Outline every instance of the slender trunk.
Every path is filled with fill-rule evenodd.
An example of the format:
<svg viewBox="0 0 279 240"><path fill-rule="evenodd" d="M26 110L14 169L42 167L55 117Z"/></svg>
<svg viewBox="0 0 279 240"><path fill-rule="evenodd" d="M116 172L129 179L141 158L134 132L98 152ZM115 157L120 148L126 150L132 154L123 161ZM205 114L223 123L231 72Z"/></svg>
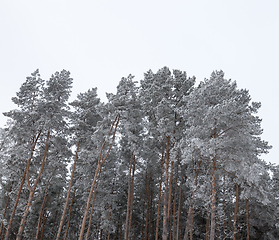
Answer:
<svg viewBox="0 0 279 240"><path fill-rule="evenodd" d="M67 209L69 201L71 190L72 185L74 176L74 173L78 157L79 148L80 144L80 139L77 144L77 146L75 158L72 170L71 177L68 189L68 191L64 208L61 218L58 231L57 233L56 240L59 240L59 236L60 237L63 225L65 216Z"/></svg>
<svg viewBox="0 0 279 240"><path fill-rule="evenodd" d="M225 239L226 225L226 220L225 215L226 217L225 212L225 205L223 205L223 239Z"/></svg>
<svg viewBox="0 0 279 240"><path fill-rule="evenodd" d="M55 211L55 212L53 224L51 232L51 234L50 234L48 239L51 240L53 240L54 239L56 234L55 233L55 229L57 220L58 210Z"/></svg>
<svg viewBox="0 0 279 240"><path fill-rule="evenodd" d="M217 151L215 147L214 153L215 151L214 156L212 162L212 203L211 220L210 238L210 240L214 240L215 239L216 223L216 218L215 220L216 212L216 177L217 159L217 155L216 157ZM214 133L213 137L214 139L217 138L217 131L216 127L217 123L217 119L215 119L215 121L214 125L215 125L214 129Z"/></svg>
<svg viewBox="0 0 279 240"><path fill-rule="evenodd" d="M209 240L210 238L210 214L209 210L207 210L207 214L206 225L206 240Z"/></svg>
<svg viewBox="0 0 279 240"><path fill-rule="evenodd" d="M161 172L160 181L159 194L158 205L157 212L156 227L156 231L155 240L158 240L159 227L160 211L161 200L162 186L163 177L164 161L164 146L162 150L161 165Z"/></svg>
<svg viewBox="0 0 279 240"><path fill-rule="evenodd" d="M153 191L151 185L150 186L150 208L149 208L150 210L149 217L150 215L149 219L150 217L149 224L149 231L148 240L150 240L150 238L154 239L154 228L153 213ZM152 172L151 170L150 183L151 181Z"/></svg>
<svg viewBox="0 0 279 240"><path fill-rule="evenodd" d="M168 180L169 172L169 165L170 147L170 138L168 135L166 138L167 142L166 149L166 162L165 179L165 184L164 199L163 216L163 231L162 240L167 240L168 236L168 190L169 184Z"/></svg>
<svg viewBox="0 0 279 240"><path fill-rule="evenodd" d="M90 216L89 220L88 227L86 235L86 239L89 239L89 237L91 226L92 220L93 218L94 206L97 193L97 189L98 187L99 181L97 181L95 186L93 199L92 202Z"/></svg>
<svg viewBox="0 0 279 240"><path fill-rule="evenodd" d="M9 238L9 236L13 220L15 213L19 200L20 196L25 180L27 169L25 169L21 182L18 192L14 205L10 218L9 224L6 231L5 240L8 240Z"/></svg>
<svg viewBox="0 0 279 240"><path fill-rule="evenodd" d="M194 239L193 238L193 217L191 217L191 221L190 230L190 240Z"/></svg>
<svg viewBox="0 0 279 240"><path fill-rule="evenodd" d="M75 188L73 195L69 211L68 221L67 228L65 234L64 240L68 239L67 238L68 233L70 225L71 215L72 208L75 196L76 189Z"/></svg>
<svg viewBox="0 0 279 240"><path fill-rule="evenodd" d="M132 177L133 160L134 159L133 154L134 153L131 153L130 164L129 170L128 185L128 192L127 203L126 218L125 231L124 240L126 240L128 239L129 225L130 216L131 200L131 193Z"/></svg>
<svg viewBox="0 0 279 240"><path fill-rule="evenodd" d="M0 228L0 236L1 238L3 228L4 222L5 217L9 202L10 197L9 193L10 195L12 188L12 183L11 185L9 191L8 197L7 198L6 203L3 214Z"/></svg>
<svg viewBox="0 0 279 240"><path fill-rule="evenodd" d="M216 209L216 155L213 159L213 163L212 178L212 203L211 220L210 238L210 240L214 240L215 238L216 220L215 221Z"/></svg>
<svg viewBox="0 0 279 240"><path fill-rule="evenodd" d="M246 210L246 219L247 231L247 235L246 240L249 240L249 204L248 199L245 200Z"/></svg>
<svg viewBox="0 0 279 240"><path fill-rule="evenodd" d="M133 207L133 203L134 187L134 181L135 165L135 155L134 158L133 163L132 178L131 194L130 199L130 211L129 215L130 219L129 218L128 233L128 240L130 240L131 236L131 229L132 219Z"/></svg>
<svg viewBox="0 0 279 240"><path fill-rule="evenodd" d="M42 220L44 213L45 203L46 203L49 184L46 187L45 193L44 196L43 202L41 206L40 214L39 215L37 227L36 240L39 240L40 235L41 231L41 226Z"/></svg>
<svg viewBox="0 0 279 240"><path fill-rule="evenodd" d="M38 240L42 240L43 239L43 235L46 222L48 217L47 211L48 210L44 209L44 216L42 229L40 233L40 239Z"/></svg>
<svg viewBox="0 0 279 240"><path fill-rule="evenodd" d="M12 225L13 220L16 210L19 200L20 196L25 180L26 176L28 172L28 164L31 160L33 158L33 154L38 140L41 133L41 131L40 131L35 140L35 137L33 137L33 141L32 144L30 157L27 162L27 165L23 174L21 182L16 199L14 205L10 218L9 224L6 231L5 240L8 240L9 238L9 236Z"/></svg>
<svg viewBox="0 0 279 240"><path fill-rule="evenodd" d="M148 180L147 175L147 170L146 173L146 178L145 182L146 194L147 202L146 211L145 228L145 235L144 239L147 240L148 238L149 221L149 214L150 198L150 193L149 195L150 189L150 177Z"/></svg>
<svg viewBox="0 0 279 240"><path fill-rule="evenodd" d="M173 208L173 224L172 229L173 235L172 240L175 240L175 223L176 207L176 202L177 192L178 176L178 164L177 162L176 174L175 189L174 195Z"/></svg>
<svg viewBox="0 0 279 240"><path fill-rule="evenodd" d="M196 191L197 191L197 183L199 172L202 161L201 159L198 163L197 169L195 171L194 188L192 192L192 194L189 207L187 220L185 230L184 236L184 240L188 240L188 235L190 229L192 233L191 225L192 226L194 225L192 224L193 220L194 204L194 203Z"/></svg>
<svg viewBox="0 0 279 240"><path fill-rule="evenodd" d="M237 220L237 212L238 208L239 194L238 188L239 186L237 182L236 184L236 200L235 204L234 217L233 232L233 240L236 240L237 224L236 226Z"/></svg>
<svg viewBox="0 0 279 240"><path fill-rule="evenodd" d="M23 231L26 224L28 213L29 215L31 204L32 206L33 199L37 185L38 184L40 179L43 172L47 154L48 150L49 141L50 135L50 129L47 134L47 138L46 140L44 153L40 171L38 174L36 181L35 181L29 196L28 202L23 215L18 232L16 240L21 240Z"/></svg>
<svg viewBox="0 0 279 240"><path fill-rule="evenodd" d="M176 240L178 240L180 235L179 236L180 223L181 211L181 207L182 203L181 205L182 199L182 183L180 186L179 200L178 205L178 212L177 221Z"/></svg>
<svg viewBox="0 0 279 240"><path fill-rule="evenodd" d="M111 144L110 145L108 150L107 151L106 155L102 158L102 155L103 149L106 143L106 140L104 141L100 151L97 168L95 172L94 178L92 183L86 206L84 213L82 224L79 237L79 240L82 240L84 235L85 227L90 206L90 204L95 186L97 180L97 176L98 176L102 166L105 161L106 160L111 149L114 141L117 128L119 121L120 116L118 114L115 119L110 129L108 136L110 136L114 126L114 130Z"/></svg>
<svg viewBox="0 0 279 240"><path fill-rule="evenodd" d="M169 187L168 206L167 219L170 220L169 223L169 235L170 233L169 239L171 239L171 225L172 227L170 215L171 207L172 192L172 188L173 172L173 167L174 163L175 162L171 161L171 171L170 176Z"/></svg>
<svg viewBox="0 0 279 240"><path fill-rule="evenodd" d="M141 227L142 225L141 232L142 240L144 240L144 229L145 223L144 225L145 221L145 217L144 219L145 215L145 211L144 213L145 209L145 203L143 203L142 214L142 223Z"/></svg>

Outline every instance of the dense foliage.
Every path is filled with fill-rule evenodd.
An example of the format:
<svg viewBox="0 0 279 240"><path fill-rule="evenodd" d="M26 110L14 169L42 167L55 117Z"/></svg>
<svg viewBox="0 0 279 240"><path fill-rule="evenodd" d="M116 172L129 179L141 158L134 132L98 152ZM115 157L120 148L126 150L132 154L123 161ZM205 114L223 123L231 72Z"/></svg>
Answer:
<svg viewBox="0 0 279 240"><path fill-rule="evenodd" d="M279 239L278 185L279 167L265 162L261 157L272 147L261 139L261 120L257 115L260 103L252 102L248 90L238 89L236 82L225 79L223 71L215 71L195 88L195 77L187 77L186 73L179 70L170 70L165 67L155 73L149 70L139 84L131 74L119 82L116 94L107 94L107 103L101 102L97 95L97 89L93 88L78 95L75 101L68 103L72 85L69 71L56 72L46 81L41 78L38 70L31 74L22 85L12 100L18 108L3 114L9 118L6 127L0 131L0 214L1 220L0 239L81 239L123 240L142 239L169 240L204 239L208 240L221 239Z"/></svg>

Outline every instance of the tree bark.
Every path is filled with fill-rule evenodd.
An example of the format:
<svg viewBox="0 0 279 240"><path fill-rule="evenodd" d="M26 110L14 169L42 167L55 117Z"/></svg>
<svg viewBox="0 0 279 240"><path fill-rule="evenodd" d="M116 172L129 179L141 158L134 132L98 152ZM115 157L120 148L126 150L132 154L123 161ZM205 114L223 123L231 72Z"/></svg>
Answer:
<svg viewBox="0 0 279 240"><path fill-rule="evenodd" d="M214 156L212 160L212 200L211 219L211 223L210 236L210 240L214 240L215 239L216 223L216 218L215 220L216 212L216 178L217 160L217 151L215 147L214 152ZM217 131L216 127L217 123L217 119L215 119L214 126L214 133L213 138L216 139L217 137Z"/></svg>
<svg viewBox="0 0 279 240"><path fill-rule="evenodd" d="M239 193L238 188L239 186L237 182L236 184L236 200L235 204L234 217L233 232L233 240L236 240L237 224L236 226L237 220L237 213L238 209Z"/></svg>
<svg viewBox="0 0 279 240"><path fill-rule="evenodd" d="M35 137L31 138L33 139L32 144L31 150L30 157L27 162L27 165L23 174L21 182L16 199L14 205L10 218L9 224L7 228L5 238L4 240L8 240L9 238L9 236L12 225L13 220L16 210L19 200L20 196L25 180L28 170L28 162L30 162L33 157L33 154L38 140L41 133L41 131L40 130L36 138Z"/></svg>
<svg viewBox="0 0 279 240"><path fill-rule="evenodd" d="M178 205L178 213L177 220L176 235L176 240L178 240L180 235L179 236L180 223L181 211L181 207L182 203L181 205L182 199L182 183L180 186L179 200Z"/></svg>
<svg viewBox="0 0 279 240"><path fill-rule="evenodd" d="M173 220L172 233L173 231L172 236L172 240L175 240L175 223L176 207L176 202L177 192L178 176L178 164L177 162L176 174L175 189L174 195L173 206Z"/></svg>
<svg viewBox="0 0 279 240"><path fill-rule="evenodd" d="M213 161L212 178L212 201L211 218L211 223L210 236L210 240L214 240L215 238L216 222L215 218L216 212L216 156L214 156Z"/></svg>
<svg viewBox="0 0 279 240"><path fill-rule="evenodd" d="M37 227L36 240L39 240L41 231L40 228L41 230L41 224L44 213L44 209L47 198L48 189L49 185L49 182L46 187L45 193L44 196L43 202L41 206L40 214L39 215Z"/></svg>
<svg viewBox="0 0 279 240"><path fill-rule="evenodd" d="M146 211L145 228L145 235L144 239L147 240L148 240L149 228L149 216L150 210L149 212L150 202L150 178L147 177L148 174L146 170L146 175L145 184L146 196L147 202Z"/></svg>
<svg viewBox="0 0 279 240"><path fill-rule="evenodd" d="M91 187L91 188L86 205L86 207L84 213L81 229L80 231L79 240L82 240L84 235L85 227L90 206L90 204L95 186L97 179L98 176L102 166L105 161L106 160L111 149L114 141L117 128L119 121L119 120L120 117L118 113L110 129L108 136L110 136L114 126L113 138L112 136L112 141L107 152L105 156L103 158L102 155L103 149L106 143L106 140L104 141L100 151L97 168L96 169L93 181Z"/></svg>
<svg viewBox="0 0 279 240"><path fill-rule="evenodd" d="M40 240L44 239L43 238L44 230L45 226L48 216L46 209L44 209L44 216L42 229L40 233Z"/></svg>
<svg viewBox="0 0 279 240"><path fill-rule="evenodd" d="M210 214L209 210L207 210L207 214L206 225L206 240L209 240L210 238Z"/></svg>
<svg viewBox="0 0 279 240"><path fill-rule="evenodd" d="M132 217L132 211L131 206L133 197L132 194L132 179L134 170L134 157L132 152L131 154L130 165L129 169L128 186L128 190L127 205L126 218L125 231L124 240L130 239L129 238L130 226L131 226L130 222Z"/></svg>
<svg viewBox="0 0 279 240"><path fill-rule="evenodd" d="M75 188L73 195L69 211L68 221L67 228L65 233L64 240L68 239L67 238L68 233L70 225L71 215L72 208L75 196L76 189Z"/></svg>
<svg viewBox="0 0 279 240"><path fill-rule="evenodd" d="M0 229L0 236L1 238L3 228L4 222L5 217L9 202L10 196L11 195L8 195L5 206L2 218ZM12 183L9 190L9 194L11 193L12 189L12 187L13 183Z"/></svg>
<svg viewBox="0 0 279 240"><path fill-rule="evenodd" d="M185 230L184 236L184 240L188 240L188 234L190 229L192 233L191 225L192 226L193 219L194 205L195 196L197 189L197 181L202 161L201 159L198 163L197 169L195 171L194 188L192 192L192 194L189 207L187 220Z"/></svg>
<svg viewBox="0 0 279 240"><path fill-rule="evenodd" d="M157 212L156 227L155 240L158 240L159 228L160 211L161 200L162 186L163 177L164 161L164 146L162 149L161 166L161 172L160 181L159 194L158 205Z"/></svg>
<svg viewBox="0 0 279 240"><path fill-rule="evenodd" d="M169 235L170 240L171 238L171 225L172 227L170 215L171 207L172 203L171 205L172 193L172 188L173 172L173 167L174 163L175 162L171 161L171 168L170 179L169 183L168 204L168 209L167 218L169 222L168 225L169 223L169 231L168 229Z"/></svg>
<svg viewBox="0 0 279 240"><path fill-rule="evenodd" d="M58 231L57 233L56 240L60 240L59 239L62 229L63 225L65 216L67 209L69 201L71 190L72 185L73 181L74 173L78 157L80 143L80 139L77 144L77 146L75 158L72 170L71 177L68 189L68 191L64 208L61 218Z"/></svg>
<svg viewBox="0 0 279 240"><path fill-rule="evenodd" d="M21 221L17 236L16 240L21 240L23 231L26 224L28 213L29 215L31 204L32 206L33 199L37 185L38 184L40 179L43 172L47 154L48 150L49 141L50 135L50 130L48 130L47 137L45 145L45 149L41 166L40 172L39 172L35 182L29 195L29 199L22 218Z"/></svg>
<svg viewBox="0 0 279 240"><path fill-rule="evenodd" d="M249 222L249 204L248 199L245 200L246 210L246 219L247 231L247 235L246 240L249 240L249 225L250 227Z"/></svg>
<svg viewBox="0 0 279 240"><path fill-rule="evenodd" d="M168 236L168 191L169 183L168 179L169 175L169 166L170 148L170 136L167 136L166 139L167 143L166 144L166 161L165 178L165 184L164 199L163 216L163 231L162 240L167 240Z"/></svg>
<svg viewBox="0 0 279 240"><path fill-rule="evenodd" d="M130 212L129 216L130 220L129 218L128 234L128 240L130 240L131 236L131 229L132 219L133 207L133 203L134 187L134 181L135 165L135 155L134 158L133 164L132 177L132 181L130 202Z"/></svg>

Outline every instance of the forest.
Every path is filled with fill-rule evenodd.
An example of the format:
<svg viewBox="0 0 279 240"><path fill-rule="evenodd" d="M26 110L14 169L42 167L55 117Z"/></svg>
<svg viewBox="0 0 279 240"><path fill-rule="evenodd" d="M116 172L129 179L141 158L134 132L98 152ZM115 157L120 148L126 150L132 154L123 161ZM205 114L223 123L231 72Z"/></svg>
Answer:
<svg viewBox="0 0 279 240"><path fill-rule="evenodd" d="M107 102L102 102L97 94L97 88L92 88L78 95L74 101L69 102L73 81L69 71L63 70L55 73L47 80L42 79L38 69L27 77L12 100L15 105L14 109L4 113L7 118L7 123L0 131L0 240L34 240L70 239L115 240L184 240L203 239L207 240L226 239L268 240L279 239L279 166L264 161L263 156L272 148L262 137L261 119L257 113L261 106L260 102L253 102L247 89L239 89L236 82L225 78L223 71L213 71L210 77L197 84L195 77L188 77L185 71L171 70L165 66L155 73L151 70L147 71L140 82L135 81L134 76L129 75L120 80L115 93L107 93Z"/></svg>

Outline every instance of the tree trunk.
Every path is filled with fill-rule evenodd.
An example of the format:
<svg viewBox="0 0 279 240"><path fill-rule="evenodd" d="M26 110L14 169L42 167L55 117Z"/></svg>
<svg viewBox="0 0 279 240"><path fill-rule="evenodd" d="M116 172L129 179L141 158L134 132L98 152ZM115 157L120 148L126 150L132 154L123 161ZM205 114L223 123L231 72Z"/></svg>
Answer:
<svg viewBox="0 0 279 240"><path fill-rule="evenodd" d="M63 225L65 216L67 209L69 201L71 190L72 185L73 181L74 173L76 165L76 164L78 157L79 148L80 144L80 139L77 144L76 154L72 170L71 177L68 189L68 191L64 208L61 218L58 231L57 233L56 240L60 240L59 239L62 229Z"/></svg>
<svg viewBox="0 0 279 240"><path fill-rule="evenodd" d="M238 183L236 183L236 200L235 204L234 217L233 232L233 240L236 240L237 224L236 226L237 220L237 212L238 208L239 194L238 187Z"/></svg>
<svg viewBox="0 0 279 240"><path fill-rule="evenodd" d="M8 196L6 202L6 203L3 214L0 228L0 236L1 238L3 228L4 222L5 217L9 202L10 196L11 195L9 195ZM9 190L9 193L10 194L12 189L12 183ZM4 236L4 233L3 234Z"/></svg>
<svg viewBox="0 0 279 240"><path fill-rule="evenodd" d="M246 240L249 240L249 225L250 227L249 222L249 204L248 199L245 200L246 210L246 219L247 231L247 235Z"/></svg>
<svg viewBox="0 0 279 240"><path fill-rule="evenodd" d="M213 161L212 179L212 200L211 223L210 236L210 240L214 240L215 238L216 220L215 221L216 209L216 156L214 156Z"/></svg>
<svg viewBox="0 0 279 240"><path fill-rule="evenodd" d="M49 141L50 135L50 130L48 130L47 137L45 145L45 149L40 171L38 174L36 181L35 181L29 196L28 202L23 215L18 232L16 240L20 240L22 239L22 235L25 225L26 225L27 217L29 213L31 205L32 205L33 199L37 185L38 184L40 179L43 172L47 154L48 150Z"/></svg>
<svg viewBox="0 0 279 240"><path fill-rule="evenodd" d="M192 232L192 230L191 228L193 220L194 204L195 196L197 189L197 181L202 161L201 159L198 163L197 169L195 171L194 188L192 192L192 194L189 207L187 220L185 229L184 240L188 240L188 235L190 228Z"/></svg>
<svg viewBox="0 0 279 240"><path fill-rule="evenodd" d="M215 147L214 152L214 156L212 162L212 200L211 219L211 223L210 236L210 240L214 240L215 239L216 223L216 218L215 220L216 212L216 177L217 159L217 155L216 157L217 151ZM216 139L217 137L217 131L216 127L217 123L217 119L215 119L214 128L214 133L213 138Z"/></svg>
<svg viewBox="0 0 279 240"><path fill-rule="evenodd" d="M79 237L79 240L82 240L84 235L85 227L90 206L90 204L95 186L97 179L98 176L102 166L105 161L106 160L111 149L114 141L117 128L119 121L119 120L120 117L118 113L110 129L108 136L110 136L114 126L113 138L112 136L112 141L106 154L102 159L102 155L103 149L106 143L106 140L104 141L100 151L97 168L96 169L93 181L91 187L86 206L84 213L82 224Z"/></svg>
<svg viewBox="0 0 279 240"><path fill-rule="evenodd" d="M43 237L45 225L48 217L47 211L48 210L44 209L44 216L42 229L40 233L40 239L38 240L43 240Z"/></svg>
<svg viewBox="0 0 279 240"><path fill-rule="evenodd" d="M129 169L128 186L128 190L127 205L126 218L125 231L124 240L126 240L130 238L127 236L131 235L129 234L130 228L129 230L130 223L130 219L131 219L130 215L132 214L131 207L133 197L132 194L132 174L134 167L134 157L132 152L131 154L130 165Z"/></svg>
<svg viewBox="0 0 279 240"><path fill-rule="evenodd" d="M177 192L178 176L178 164L177 162L176 174L175 189L174 195L173 208L173 220L172 233L173 231L172 236L172 240L175 240L175 223L176 207L176 202Z"/></svg>
<svg viewBox="0 0 279 240"><path fill-rule="evenodd" d="M210 238L210 214L209 210L207 210L207 214L206 225L206 240L209 240Z"/></svg>
<svg viewBox="0 0 279 240"><path fill-rule="evenodd" d="M86 239L89 239L90 230L93 216L94 208L95 201L97 193L97 189L98 187L99 181L97 181L95 186L93 200L92 199L91 211L89 220L88 227L86 235ZM100 176L100 173L99 174Z"/></svg>
<svg viewBox="0 0 279 240"><path fill-rule="evenodd" d="M47 184L44 196L43 202L41 206L40 214L39 215L37 227L36 240L39 240L41 231L41 227L42 219L44 214L44 210L47 198L47 196L49 184Z"/></svg>
<svg viewBox="0 0 279 240"><path fill-rule="evenodd" d="M169 229L168 231L170 236L169 237L171 240L171 225L172 227L170 215L171 207L172 203L171 205L172 193L172 188L173 172L173 167L174 163L175 162L171 161L171 170L170 177L169 186L168 207L167 219L169 220Z"/></svg>
<svg viewBox="0 0 279 240"><path fill-rule="evenodd" d="M8 240L9 238L9 236L12 225L13 220L15 213L19 200L20 196L25 180L28 170L28 164L31 160L33 158L33 154L38 140L41 133L41 131L40 130L36 138L34 136L33 139L31 150L30 157L27 162L27 165L23 174L21 182L16 199L14 205L10 218L9 224L6 231L5 240Z"/></svg>
<svg viewBox="0 0 279 240"><path fill-rule="evenodd" d="M134 158L133 163L132 178L131 194L130 199L130 211L129 215L130 219L129 218L128 233L128 240L130 240L131 236L131 229L132 219L133 207L133 203L134 187L134 181L135 165L135 155Z"/></svg>
<svg viewBox="0 0 279 240"><path fill-rule="evenodd" d="M165 179L165 184L164 199L163 216L163 231L162 240L167 240L168 236L168 190L169 184L168 180L169 172L169 165L170 147L170 136L167 136L166 138L167 142L166 147L166 162Z"/></svg>
<svg viewBox="0 0 279 240"><path fill-rule="evenodd" d="M181 178L180 189L179 198L178 209L177 226L176 236L176 240L180 240L181 239L180 230L181 226L180 225L181 212L182 204L182 187L184 183L185 180L186 182L186 179L184 169L182 169L181 174L182 175Z"/></svg>
<svg viewBox="0 0 279 240"><path fill-rule="evenodd" d="M178 205L178 212L177 221L176 240L178 240L180 235L179 236L180 223L181 211L181 207L182 203L181 205L182 199L182 183L180 186L179 200Z"/></svg>
<svg viewBox="0 0 279 240"><path fill-rule="evenodd" d="M162 149L161 166L161 172L160 181L159 194L158 205L157 212L156 227L155 240L158 240L159 227L160 211L161 200L162 186L163 177L164 161L164 146Z"/></svg>
<svg viewBox="0 0 279 240"><path fill-rule="evenodd" d="M149 228L149 216L150 210L149 212L150 202L150 178L147 177L147 170L146 173L146 178L145 182L146 194L147 201L145 202L147 202L146 211L145 228L145 235L144 239L147 240L148 240Z"/></svg>
<svg viewBox="0 0 279 240"><path fill-rule="evenodd" d="M71 216L72 206L74 201L76 189L75 188L73 195L69 211L68 221L67 228L65 234L64 240L68 239L67 238L68 233L70 225Z"/></svg>

